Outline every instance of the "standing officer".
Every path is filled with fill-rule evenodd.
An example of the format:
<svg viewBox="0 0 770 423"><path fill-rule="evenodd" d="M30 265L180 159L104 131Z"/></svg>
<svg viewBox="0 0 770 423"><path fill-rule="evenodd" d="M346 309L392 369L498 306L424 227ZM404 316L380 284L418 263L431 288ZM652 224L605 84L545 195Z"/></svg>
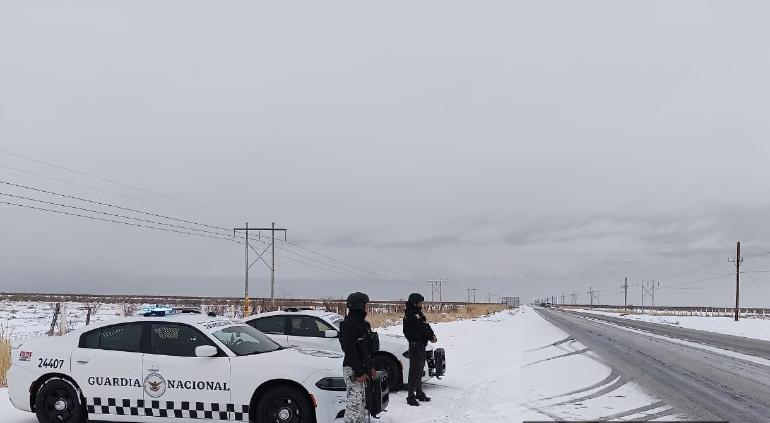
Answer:
<svg viewBox="0 0 770 423"><path fill-rule="evenodd" d="M343 371L346 384L347 403L344 418L344 423L363 423L367 413L366 406L365 385L367 380L374 379L375 373L371 358L373 352L371 348L372 336L371 325L365 320L366 314L366 305L369 301L369 297L365 293L356 292L349 295L346 302L348 313L346 317L340 325L339 340L344 354Z"/></svg>
<svg viewBox="0 0 770 423"><path fill-rule="evenodd" d="M418 293L411 293L408 298L405 309L405 315L403 321L403 332L409 343L409 358L410 362L409 367L407 403L412 406L420 406L418 400L424 402L430 401L430 398L426 396L422 390L422 382L423 370L426 358L425 349L428 341L435 343L437 339L433 331L421 310L424 297Z"/></svg>

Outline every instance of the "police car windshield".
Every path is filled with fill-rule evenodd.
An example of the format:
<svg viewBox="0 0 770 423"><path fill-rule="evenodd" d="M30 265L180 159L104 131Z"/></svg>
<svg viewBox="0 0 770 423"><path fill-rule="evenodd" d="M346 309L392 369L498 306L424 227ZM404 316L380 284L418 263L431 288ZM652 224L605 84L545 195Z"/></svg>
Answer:
<svg viewBox="0 0 770 423"><path fill-rule="evenodd" d="M250 326L246 325L236 325L223 328L212 334L237 356L242 356L262 353L274 351L280 349L281 347L262 333Z"/></svg>

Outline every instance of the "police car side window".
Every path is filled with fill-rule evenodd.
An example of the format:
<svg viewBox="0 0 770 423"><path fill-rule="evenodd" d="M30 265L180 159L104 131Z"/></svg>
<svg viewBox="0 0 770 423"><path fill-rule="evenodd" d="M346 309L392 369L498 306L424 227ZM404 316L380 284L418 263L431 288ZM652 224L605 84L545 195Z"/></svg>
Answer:
<svg viewBox="0 0 770 423"><path fill-rule="evenodd" d="M101 329L97 329L86 333L81 336L80 343L80 348L98 349L98 348Z"/></svg>
<svg viewBox="0 0 770 423"><path fill-rule="evenodd" d="M105 327L100 330L99 349L113 351L136 352L140 352L141 348L141 342L143 327L143 323L130 323Z"/></svg>
<svg viewBox="0 0 770 423"><path fill-rule="evenodd" d="M325 331L333 329L330 325L317 318L308 316L293 316L290 318L291 328L291 335L295 336L314 337L325 337Z"/></svg>
<svg viewBox="0 0 770 423"><path fill-rule="evenodd" d="M257 319L255 319L249 322L250 326L251 326L263 333L270 334L285 334L285 320L284 316L271 316Z"/></svg>
<svg viewBox="0 0 770 423"><path fill-rule="evenodd" d="M209 339L199 331L191 327L186 325L166 323L154 323L151 325L150 338L150 354L187 357L195 357L195 351L196 347L204 345L213 345Z"/></svg>

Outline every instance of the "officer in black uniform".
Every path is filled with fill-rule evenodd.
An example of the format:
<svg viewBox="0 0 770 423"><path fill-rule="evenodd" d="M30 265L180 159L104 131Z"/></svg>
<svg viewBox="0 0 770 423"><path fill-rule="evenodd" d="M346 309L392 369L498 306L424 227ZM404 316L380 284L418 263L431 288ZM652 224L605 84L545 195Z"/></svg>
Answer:
<svg viewBox="0 0 770 423"><path fill-rule="evenodd" d="M346 317L340 325L339 340L344 353L343 368L346 383L347 399L344 423L362 423L367 415L365 389L367 381L375 378L375 372L372 362L372 334L371 325L365 320L366 314L366 305L369 301L368 295L360 292L356 292L349 295L346 302L348 313Z"/></svg>
<svg viewBox="0 0 770 423"><path fill-rule="evenodd" d="M422 312L422 304L424 297L418 293L411 293L408 298L405 309L405 315L403 321L403 332L409 343L409 358L410 362L409 367L407 403L412 406L420 406L418 401L425 402L430 401L430 398L426 396L422 390L422 382L423 370L426 358L425 349L428 342L436 342L437 338Z"/></svg>

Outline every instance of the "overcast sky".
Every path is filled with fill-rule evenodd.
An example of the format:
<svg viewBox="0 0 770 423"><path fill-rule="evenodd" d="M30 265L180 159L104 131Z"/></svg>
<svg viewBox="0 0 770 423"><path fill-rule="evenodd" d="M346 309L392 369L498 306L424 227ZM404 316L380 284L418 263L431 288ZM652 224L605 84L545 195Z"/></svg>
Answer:
<svg viewBox="0 0 770 423"><path fill-rule="evenodd" d="M446 278L445 297L460 300L475 286L479 301L489 293L533 297L577 292L585 303L589 286L601 290L599 302L623 302L620 286L625 276L631 277L630 302L640 303L638 280L659 279L656 303L729 305L734 297L734 266L727 262L741 239L745 255L770 252L770 99L769 4L764 1L386 1L70 1L0 0L0 150L0 179L221 227L276 224L289 229L288 239L328 257L324 258L282 243L276 244L316 259L289 256L331 269L345 268L347 276L277 257L277 293L283 297L340 296L360 289L379 299L403 298L415 290L431 295L424 279ZM231 242L162 232L0 205L0 291L26 291L240 295L243 290L243 248ZM770 273L745 273L742 290L745 305L769 305ZM252 294L269 295L269 273L259 262L252 269ZM120 182L115 184L12 156L10 152ZM758 255L743 262L746 271L770 270L770 255ZM59 202L64 199L3 185L0 192ZM351 270L330 257L378 275L370 278L350 276ZM0 196L0 201L33 202Z"/></svg>

